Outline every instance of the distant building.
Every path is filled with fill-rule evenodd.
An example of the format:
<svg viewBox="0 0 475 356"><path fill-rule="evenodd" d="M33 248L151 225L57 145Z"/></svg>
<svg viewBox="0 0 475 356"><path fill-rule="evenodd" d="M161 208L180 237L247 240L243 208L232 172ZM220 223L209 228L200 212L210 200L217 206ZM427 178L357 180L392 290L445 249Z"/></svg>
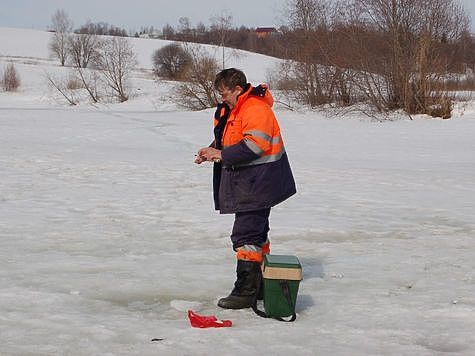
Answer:
<svg viewBox="0 0 475 356"><path fill-rule="evenodd" d="M261 39L265 38L270 35L275 34L278 32L276 28L272 27L257 27L255 31L257 37Z"/></svg>
<svg viewBox="0 0 475 356"><path fill-rule="evenodd" d="M154 30L150 32L143 32L136 34L136 37L152 39L159 39L161 36L161 32L158 30Z"/></svg>

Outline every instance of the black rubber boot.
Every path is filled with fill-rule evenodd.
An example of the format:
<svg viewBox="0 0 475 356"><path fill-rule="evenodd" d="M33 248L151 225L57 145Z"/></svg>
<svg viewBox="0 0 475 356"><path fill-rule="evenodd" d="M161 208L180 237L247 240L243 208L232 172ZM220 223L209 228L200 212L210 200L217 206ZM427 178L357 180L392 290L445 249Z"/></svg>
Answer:
<svg viewBox="0 0 475 356"><path fill-rule="evenodd" d="M264 284L262 272L262 266L260 266L260 271L258 276L258 280L259 286L257 294L257 300L263 300L264 298Z"/></svg>
<svg viewBox="0 0 475 356"><path fill-rule="evenodd" d="M228 297L222 298L218 301L218 306L227 309L242 309L251 307L256 296L257 289L257 285L261 271L261 264L258 262L239 260L238 259L236 272L237 274L237 279L235 283L234 288Z"/></svg>

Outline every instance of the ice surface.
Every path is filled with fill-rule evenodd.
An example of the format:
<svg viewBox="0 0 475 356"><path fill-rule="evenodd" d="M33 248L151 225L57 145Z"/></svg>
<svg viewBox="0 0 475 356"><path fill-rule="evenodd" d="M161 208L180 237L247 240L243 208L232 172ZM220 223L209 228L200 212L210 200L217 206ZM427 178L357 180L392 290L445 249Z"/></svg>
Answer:
<svg viewBox="0 0 475 356"><path fill-rule="evenodd" d="M379 123L366 119L325 118L320 113L277 110L299 194L272 210L270 234L273 252L298 255L305 273L297 302L297 322L289 324L257 317L249 310L233 311L216 308L217 299L228 294L234 281L234 256L228 239L233 217L213 212L211 189L211 166L193 164L195 151L211 141L212 111L184 112L155 99L161 92L152 81L137 79L146 88L128 104L69 107L51 100L42 86L41 71L52 64L18 64L25 86L20 93L0 93L0 355L290 355L404 355L475 354L475 159L475 112L470 104L452 120L418 118ZM233 321L232 329L191 329L185 312L188 308ZM45 61L43 53L20 54Z"/></svg>

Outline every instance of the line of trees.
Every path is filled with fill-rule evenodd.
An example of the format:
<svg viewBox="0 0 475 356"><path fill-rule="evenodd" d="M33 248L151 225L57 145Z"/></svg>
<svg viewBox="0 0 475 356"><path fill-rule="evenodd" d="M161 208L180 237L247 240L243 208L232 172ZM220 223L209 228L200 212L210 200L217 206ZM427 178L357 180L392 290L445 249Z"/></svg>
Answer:
<svg viewBox="0 0 475 356"><path fill-rule="evenodd" d="M462 89L474 89L474 80L459 81L460 75L475 71L475 40L469 31L470 19L457 0L286 0L286 22L277 32L260 39L252 28L232 28L232 17L226 13L212 18L210 28L201 23L193 28L188 18L181 18L177 29L167 24L162 31L162 38L179 41L182 45L175 44L156 51L153 58L155 75L160 78L181 81L181 93L186 93L191 99L181 98L182 102L194 102L189 106L197 109L213 105L216 95L208 90L209 77L205 80L198 74L216 72L220 66L225 67L225 48L234 47L273 55L286 60L269 77L274 87L280 89L291 105L296 102L314 107L325 105L348 106L359 103L368 103L379 112L402 109L411 114L425 113L435 116L450 117L454 98L451 90ZM70 34L72 25L64 20L64 13L57 12L53 18L55 35L50 48L63 65L69 61L77 70L80 80L87 89L89 80L85 79L81 68L94 67L102 70L106 64L112 66L114 62L105 60L105 48L122 48L116 45L100 43L94 33L98 31L91 23L82 27L80 33ZM216 44L223 48L222 63L219 64L196 49L191 42ZM109 85L121 101L126 100L128 96L120 87L120 79L118 85ZM110 75L106 80L117 79L117 75ZM133 58L133 52L128 48L129 57ZM133 60L126 67L131 70ZM93 99L93 91L88 91Z"/></svg>
<svg viewBox="0 0 475 356"><path fill-rule="evenodd" d="M158 38L168 40L184 42L200 43L245 50L269 55L281 58L284 58L284 44L281 40L282 31L276 31L271 35L264 38L259 38L256 33L256 29L251 27L242 26L238 27L233 27L233 17L228 13L224 12L210 18L210 25L206 26L203 22L199 22L196 26L191 26L190 20L185 17L180 18L177 27L167 24L159 31L152 27L142 29L140 33L136 33L135 36L147 35Z"/></svg>
<svg viewBox="0 0 475 356"><path fill-rule="evenodd" d="M315 107L326 105L348 106L359 103L369 103L378 113L401 109L410 114L427 114L435 116L450 117L454 98L453 90L475 89L473 78L460 80L461 75L475 72L475 39L469 32L470 20L460 2L455 0L287 0L285 10L286 22L278 32L263 38L258 38L254 30L245 27L233 28L230 17L222 16L215 17L210 27L200 24L193 28L187 18L181 18L177 29L167 24L163 29L162 38L186 42L208 43L260 52L281 58L285 60L269 77L275 87L281 90L289 103L300 103Z"/></svg>
<svg viewBox="0 0 475 356"><path fill-rule="evenodd" d="M463 60L475 49L466 47L469 36L469 19L463 8L457 1L447 0L290 0L288 4L288 31L284 34L288 60L281 67L276 79L279 87L295 99L313 107L325 104L351 105L360 102L370 103L372 107L381 112L402 109L411 114L426 114L450 118L453 98L445 83L452 74L465 72L467 65L474 65Z"/></svg>
<svg viewBox="0 0 475 356"><path fill-rule="evenodd" d="M292 43L302 30L306 31L315 30L315 22L319 23L318 30L307 35L317 46L324 46L320 41L320 36L343 36L343 29L347 32L363 27L364 31L381 32L380 26L370 29L367 22L369 14L363 2L354 0L328 0L324 1L316 0L287 0L283 11L282 25L269 35L264 37L257 36L255 28L243 26L233 28L232 16L226 13L211 17L209 27L201 22L192 27L189 19L185 17L179 18L177 27L167 24L159 31L153 27L142 27L141 32L134 35L148 34L153 37L175 41L213 44L219 46L224 43L228 47L261 53L284 59L295 59L295 47L299 47L299 43ZM466 31L457 39L452 39L448 51L457 51L456 55L452 59L459 73L467 67L475 68L475 37L471 35L467 26ZM466 25L468 18L458 1L439 1L435 3L431 0L415 1L387 0L372 2L386 8L394 3L395 8L406 9L414 15L418 13L418 9L439 8L447 8L451 12L454 5L465 14L462 25ZM298 14L297 7L303 8L303 14ZM428 15L426 10L420 17Z"/></svg>

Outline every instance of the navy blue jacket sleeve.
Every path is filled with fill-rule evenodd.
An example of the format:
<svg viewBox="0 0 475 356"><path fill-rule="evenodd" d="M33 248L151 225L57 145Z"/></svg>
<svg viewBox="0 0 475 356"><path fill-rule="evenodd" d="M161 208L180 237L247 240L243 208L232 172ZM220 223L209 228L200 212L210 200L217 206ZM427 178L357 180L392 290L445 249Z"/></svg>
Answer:
<svg viewBox="0 0 475 356"><path fill-rule="evenodd" d="M235 165L249 162L254 160L260 157L259 155L254 152L247 146L242 139L240 142L234 145L225 148L221 152L223 164L228 165Z"/></svg>

